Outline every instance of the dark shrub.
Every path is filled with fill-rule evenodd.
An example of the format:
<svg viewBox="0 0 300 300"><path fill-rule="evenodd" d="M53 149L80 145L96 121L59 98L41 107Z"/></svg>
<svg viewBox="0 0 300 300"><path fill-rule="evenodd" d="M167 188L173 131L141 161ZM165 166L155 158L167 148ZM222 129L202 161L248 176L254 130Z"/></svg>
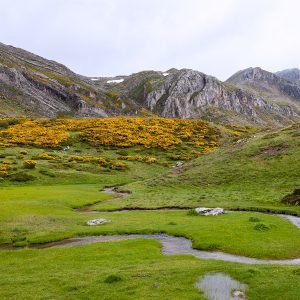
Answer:
<svg viewBox="0 0 300 300"><path fill-rule="evenodd" d="M260 222L261 220L259 218L255 217L250 217L249 220L249 222Z"/></svg>
<svg viewBox="0 0 300 300"><path fill-rule="evenodd" d="M300 189L295 189L293 193L286 196L280 201L285 204L296 205L300 205Z"/></svg>
<svg viewBox="0 0 300 300"><path fill-rule="evenodd" d="M119 276L115 275L110 275L103 281L106 283L113 283L121 281L123 279Z"/></svg>
<svg viewBox="0 0 300 300"><path fill-rule="evenodd" d="M17 119L11 119L13 120L8 120L8 124L11 125L15 125L20 123L21 122Z"/></svg>
<svg viewBox="0 0 300 300"><path fill-rule="evenodd" d="M0 129L5 129L9 126L8 121L4 120L0 120Z"/></svg>
<svg viewBox="0 0 300 300"><path fill-rule="evenodd" d="M188 211L187 214L187 215L198 216L198 214L195 209L192 209Z"/></svg>
<svg viewBox="0 0 300 300"><path fill-rule="evenodd" d="M45 169L41 169L40 171L39 169L39 173L46 176L54 178L52 177L56 177L56 175L50 171L49 171Z"/></svg>
<svg viewBox="0 0 300 300"><path fill-rule="evenodd" d="M122 156L128 156L129 154L129 152L125 150L121 149L122 150L118 150L116 153Z"/></svg>
<svg viewBox="0 0 300 300"><path fill-rule="evenodd" d="M270 230L270 227L262 223L259 223L255 225L254 228L255 230L260 231L266 231Z"/></svg>
<svg viewBox="0 0 300 300"><path fill-rule="evenodd" d="M22 182L32 181L32 180L36 179L36 177L32 175L28 174L24 172L19 172L17 173L12 174L9 176L9 180L13 181Z"/></svg>

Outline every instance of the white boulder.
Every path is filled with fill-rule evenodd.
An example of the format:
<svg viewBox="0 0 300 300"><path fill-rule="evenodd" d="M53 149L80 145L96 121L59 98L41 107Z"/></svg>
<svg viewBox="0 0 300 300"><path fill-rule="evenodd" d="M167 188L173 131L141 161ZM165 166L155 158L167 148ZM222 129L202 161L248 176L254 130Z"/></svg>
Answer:
<svg viewBox="0 0 300 300"><path fill-rule="evenodd" d="M196 213L200 215L209 216L215 216L220 215L225 213L225 210L222 208L195 208Z"/></svg>
<svg viewBox="0 0 300 300"><path fill-rule="evenodd" d="M112 221L102 218L98 219L93 219L86 222L87 225L91 226L104 224Z"/></svg>

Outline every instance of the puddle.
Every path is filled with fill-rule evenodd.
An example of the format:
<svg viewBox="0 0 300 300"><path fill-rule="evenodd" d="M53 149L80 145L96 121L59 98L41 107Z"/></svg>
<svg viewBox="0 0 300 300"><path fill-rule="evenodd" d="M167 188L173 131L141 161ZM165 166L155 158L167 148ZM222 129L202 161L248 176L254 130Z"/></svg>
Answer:
<svg viewBox="0 0 300 300"><path fill-rule="evenodd" d="M198 289L202 290L205 296L210 300L237 300L246 299L245 294L245 290L247 289L247 285L239 282L233 279L229 276L225 274L221 273L212 274L206 275L199 280L195 285Z"/></svg>

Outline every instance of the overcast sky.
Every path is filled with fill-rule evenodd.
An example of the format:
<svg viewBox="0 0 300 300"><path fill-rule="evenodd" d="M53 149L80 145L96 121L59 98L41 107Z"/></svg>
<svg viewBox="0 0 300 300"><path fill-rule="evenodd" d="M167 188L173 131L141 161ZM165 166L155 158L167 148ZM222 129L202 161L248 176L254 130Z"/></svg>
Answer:
<svg viewBox="0 0 300 300"><path fill-rule="evenodd" d="M23 48L41 56L61 62L79 74L90 76L111 76L152 69L164 71L170 68L192 68L217 77L223 81L238 70L253 66L259 66L271 72L287 68L300 67L300 27L299 22L300 0L294 0L94 0L0 0L1 7L0 26L0 42Z"/></svg>

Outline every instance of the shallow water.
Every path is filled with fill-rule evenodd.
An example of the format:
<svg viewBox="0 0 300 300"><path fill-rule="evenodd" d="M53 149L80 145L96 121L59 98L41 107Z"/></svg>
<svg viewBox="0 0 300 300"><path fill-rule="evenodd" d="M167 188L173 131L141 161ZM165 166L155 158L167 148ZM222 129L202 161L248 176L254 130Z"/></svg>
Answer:
<svg viewBox="0 0 300 300"><path fill-rule="evenodd" d="M213 274L206 275L196 282L195 286L204 292L204 294L208 299L213 300L237 300L246 299L243 297L233 296L232 291L240 291L244 293L247 288L247 285L241 283L233 279L227 275L222 273L217 273Z"/></svg>
<svg viewBox="0 0 300 300"><path fill-rule="evenodd" d="M57 242L43 244L30 247L35 248L57 248L78 246L101 242L106 242L117 241L141 238L154 239L162 243L162 253L165 255L172 255L187 254L202 259L209 259L218 260L248 264L259 264L294 265L300 265L300 258L284 260L263 260L229 254L222 252L212 252L193 249L191 240L181 237L177 237L164 234L131 234L127 235L98 236L89 236L76 238L72 238Z"/></svg>
<svg viewBox="0 0 300 300"><path fill-rule="evenodd" d="M300 265L300 258L281 260L263 260L229 254L222 252L211 252L198 250L192 248L192 241L182 237L177 237L164 234L131 234L127 235L97 236L90 236L66 239L58 242L48 243L40 245L30 245L29 248L48 248L69 247L90 244L100 242L116 241L140 238L154 239L162 243L162 254L169 255L188 254L203 259L210 259L247 264L259 264L294 265ZM127 212L132 210L123 210L111 212L97 212L90 210L95 204L85 206L76 210L77 212L94 214L101 213L114 213ZM125 192L117 192L111 187L100 191L104 193L114 194L117 196L107 201L113 201L122 199L126 195L129 193ZM296 226L300 229L300 217L291 216L291 215L273 214L286 219ZM8 245L0 248L1 249L19 249L21 248ZM162 210L174 210L172 209L164 208ZM226 211L227 213L231 213L233 211ZM146 211L142 209L137 211ZM175 210L181 210L179 209L173 209Z"/></svg>

